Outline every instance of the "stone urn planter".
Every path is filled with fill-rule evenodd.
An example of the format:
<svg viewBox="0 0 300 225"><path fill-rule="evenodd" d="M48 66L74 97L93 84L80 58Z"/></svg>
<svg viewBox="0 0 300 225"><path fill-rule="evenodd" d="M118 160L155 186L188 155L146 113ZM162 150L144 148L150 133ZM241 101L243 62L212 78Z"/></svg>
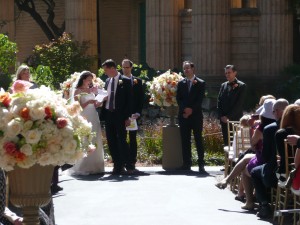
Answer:
<svg viewBox="0 0 300 225"><path fill-rule="evenodd" d="M29 168L25 168L15 167L15 169L7 173L9 181L10 200L12 204L22 209L23 217L23 225L40 225L39 216L39 207L44 206L49 203L51 197L50 188L53 172L54 166L51 165L47 166L40 166L39 164L35 164L35 165Z"/></svg>

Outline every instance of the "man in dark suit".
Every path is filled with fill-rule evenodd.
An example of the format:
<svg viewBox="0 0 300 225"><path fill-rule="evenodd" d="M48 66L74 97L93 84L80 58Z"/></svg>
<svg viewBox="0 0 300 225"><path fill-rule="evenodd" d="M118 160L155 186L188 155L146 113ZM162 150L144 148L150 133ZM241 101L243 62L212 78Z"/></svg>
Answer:
<svg viewBox="0 0 300 225"><path fill-rule="evenodd" d="M178 120L179 120L181 138L182 144L182 148L183 164L180 170L191 170L192 163L191 148L191 131L193 131L195 141L197 150L198 157L199 173L205 174L206 172L204 168L205 163L204 160L204 154L202 133L203 127L203 122L202 103L205 93L205 81L195 76L194 71L194 64L190 61L183 62L183 67L184 75L187 77L178 83L177 91L177 95L176 97L179 108Z"/></svg>
<svg viewBox="0 0 300 225"><path fill-rule="evenodd" d="M227 122L228 120L233 121L239 121L243 114L243 104L245 99L246 93L246 84L236 78L237 71L234 65L228 65L224 68L225 70L225 75L227 79L227 82L222 83L219 93L217 102L218 114L220 120L222 131L224 145L228 145L228 139Z"/></svg>
<svg viewBox="0 0 300 225"><path fill-rule="evenodd" d="M132 88L132 97L131 95L132 100L131 117L132 119L136 119L140 118L142 111L144 98L144 94L142 81L140 78L136 77L131 74L133 63L132 61L128 59L124 59L122 62L122 70L124 75L129 79L130 79ZM126 164L126 168L129 173L135 173L139 172L135 167L135 165L137 161L137 142L136 138L137 134L137 130L131 130L127 133L129 133L129 154L128 161Z"/></svg>
<svg viewBox="0 0 300 225"><path fill-rule="evenodd" d="M126 128L130 123L129 117L131 116L131 83L129 79L119 73L116 68L116 63L111 59L107 59L102 65L106 75L110 78L106 79L105 88L108 92L108 97L106 101L103 105L105 113L105 126L108 145L114 164L113 174L119 175L122 174L127 174L124 168L125 164L128 159L128 153L129 149L126 140Z"/></svg>

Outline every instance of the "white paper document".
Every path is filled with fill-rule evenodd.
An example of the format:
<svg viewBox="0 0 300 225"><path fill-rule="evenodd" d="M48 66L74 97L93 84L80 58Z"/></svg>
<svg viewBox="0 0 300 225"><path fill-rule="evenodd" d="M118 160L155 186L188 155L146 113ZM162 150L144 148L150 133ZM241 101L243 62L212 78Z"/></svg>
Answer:
<svg viewBox="0 0 300 225"><path fill-rule="evenodd" d="M107 95L108 97L108 94L106 90L102 89L98 89L98 93L96 97L95 96L95 100L99 102L103 102L103 100Z"/></svg>
<svg viewBox="0 0 300 225"><path fill-rule="evenodd" d="M126 130L129 131L137 130L138 128L136 119L129 118L130 120L130 125L126 127Z"/></svg>

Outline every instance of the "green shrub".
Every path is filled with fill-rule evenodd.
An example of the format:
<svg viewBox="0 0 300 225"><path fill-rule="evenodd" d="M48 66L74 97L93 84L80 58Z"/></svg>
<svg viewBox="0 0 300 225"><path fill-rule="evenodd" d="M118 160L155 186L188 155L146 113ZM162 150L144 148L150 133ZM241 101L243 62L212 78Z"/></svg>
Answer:
<svg viewBox="0 0 300 225"><path fill-rule="evenodd" d="M279 83L277 86L277 91L280 95L279 96L287 99L291 102L292 102L299 98L300 88L300 66L299 64L296 64L289 66L284 69L280 76Z"/></svg>
<svg viewBox="0 0 300 225"><path fill-rule="evenodd" d="M8 36L3 34L0 34L0 70L1 82L1 86L5 89L7 89L12 81L10 74L13 69L14 71L14 67L16 63L16 59L17 47L16 43L9 41Z"/></svg>
<svg viewBox="0 0 300 225"><path fill-rule="evenodd" d="M141 126L141 131L137 137L138 147L138 154L137 158L140 163L149 164L161 164L162 160L162 126L154 124L150 125L147 125Z"/></svg>
<svg viewBox="0 0 300 225"><path fill-rule="evenodd" d="M87 56L86 53L90 44L87 40L81 43L72 39L72 34L64 33L61 37L47 44L40 45L36 45L33 51L33 55L29 57L27 64L32 67L40 73L37 79L37 83L41 85L43 84L46 85L51 83L53 88L57 89L61 88L59 84L66 80L73 72L79 71L88 70L92 65L96 57ZM50 68L51 72L45 68L37 68L40 66L46 66Z"/></svg>

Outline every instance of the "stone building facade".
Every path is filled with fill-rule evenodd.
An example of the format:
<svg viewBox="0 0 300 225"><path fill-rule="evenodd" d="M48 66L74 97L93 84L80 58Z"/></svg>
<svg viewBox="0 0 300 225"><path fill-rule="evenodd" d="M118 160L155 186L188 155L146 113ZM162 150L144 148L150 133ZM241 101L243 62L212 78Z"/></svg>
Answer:
<svg viewBox="0 0 300 225"><path fill-rule="evenodd" d="M284 0L113 0L56 0L55 13L55 22L59 25L66 21L66 32L71 32L78 41L91 40L89 54L98 56L100 62L108 58L114 58L119 64L124 57L130 58L137 63L145 62L152 68L159 69L180 68L183 61L189 59L195 63L199 74L211 84L223 80L223 69L226 64L235 64L238 68L239 76L246 79L253 77L262 77L267 79L278 76L283 68L293 63L293 18L288 1ZM35 44L45 43L49 42L34 20L26 12L19 12L14 4L14 0L0 0L0 21L5 21L5 25L2 24L0 32L7 33L11 40L17 42L19 50L18 59L21 62L27 58ZM42 2L36 1L36 7L44 19L47 15Z"/></svg>

